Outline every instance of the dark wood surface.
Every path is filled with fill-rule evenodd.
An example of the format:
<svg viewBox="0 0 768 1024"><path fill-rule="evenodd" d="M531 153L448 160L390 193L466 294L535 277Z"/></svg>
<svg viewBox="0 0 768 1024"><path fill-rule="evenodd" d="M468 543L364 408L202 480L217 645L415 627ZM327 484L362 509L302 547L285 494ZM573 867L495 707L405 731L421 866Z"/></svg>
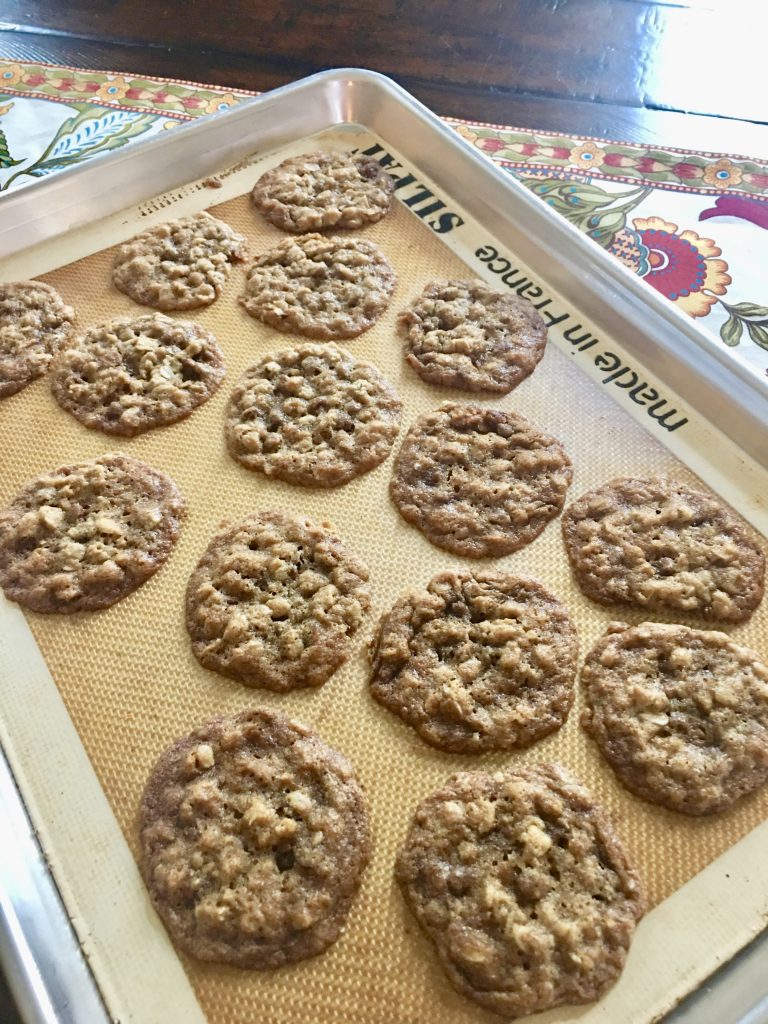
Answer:
<svg viewBox="0 0 768 1024"><path fill-rule="evenodd" d="M761 67L766 35L761 31L762 5L701 0L349 0L231 0L220 4L195 0L0 0L0 53L7 57L180 78L261 92L331 66L360 66L390 75L438 113L512 125L716 151L768 156L768 105Z"/></svg>
<svg viewBox="0 0 768 1024"><path fill-rule="evenodd" d="M438 113L503 124L663 145L768 157L768 103L762 68L765 32L760 29L763 3L717 3L710 0L379 0L231 0L221 3L197 0L0 0L0 55L7 59L38 61L211 83L237 89L264 91L330 67L363 66L391 76ZM18 1022L0 978L0 1022Z"/></svg>

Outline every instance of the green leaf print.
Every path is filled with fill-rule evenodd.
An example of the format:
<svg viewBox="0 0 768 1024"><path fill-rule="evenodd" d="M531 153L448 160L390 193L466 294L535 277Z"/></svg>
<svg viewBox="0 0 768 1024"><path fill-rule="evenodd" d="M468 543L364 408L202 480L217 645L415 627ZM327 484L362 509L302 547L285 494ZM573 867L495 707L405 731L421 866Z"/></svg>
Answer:
<svg viewBox="0 0 768 1024"><path fill-rule="evenodd" d="M720 327L720 335L725 344L732 347L737 346L740 342L743 331L743 322L736 317L732 316Z"/></svg>
<svg viewBox="0 0 768 1024"><path fill-rule="evenodd" d="M134 112L114 109L96 111L91 104L72 104L77 113L63 123L43 153L30 165L19 170L6 181L0 190L6 190L13 180L23 175L39 178L51 173L77 164L96 155L105 153L122 146L131 139L146 132L157 119L155 114L139 114Z"/></svg>

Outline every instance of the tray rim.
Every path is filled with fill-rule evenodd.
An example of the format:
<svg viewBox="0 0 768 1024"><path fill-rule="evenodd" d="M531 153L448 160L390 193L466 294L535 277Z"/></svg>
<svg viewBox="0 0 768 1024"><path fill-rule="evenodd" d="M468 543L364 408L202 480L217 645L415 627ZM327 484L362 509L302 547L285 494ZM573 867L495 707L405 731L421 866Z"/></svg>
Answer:
<svg viewBox="0 0 768 1024"><path fill-rule="evenodd" d="M605 304L605 293L624 295L623 318L628 323L637 306L672 333L658 349L667 364L682 333L698 350L699 365L712 373L707 357L713 355L708 335L611 257L585 239L577 229L547 209L518 182L481 156L439 119L389 79L375 73L356 69L341 69L320 74L252 99L222 114L206 117L166 138L144 139L128 149L71 169L2 200L4 217L0 230L0 255L6 255L10 235L14 235L17 252L29 246L18 246L20 236L35 245L126 207L126 190L93 190L92 183L105 178L110 169L132 170L149 157L163 160L163 175L148 187L141 175L134 175L142 200L178 186L253 151L253 138L240 132L233 142L229 137L256 112L263 123L280 105L299 100L293 119L267 131L265 149L344 124L364 125L386 141L395 117L406 115L417 125L437 135L437 156L440 144L449 146L460 165L456 174L477 173L488 188L475 209L464 203L480 223L501 216L506 225L504 201L513 193L523 215L517 225L545 225L547 235L556 237L565 247L564 263L579 267L578 279L594 277L596 267L604 276L596 299ZM715 352L715 357L733 376L715 390L733 403L756 391L751 373L737 364L722 363L726 353ZM199 147L199 137L210 141L218 135L226 142L220 149L211 144L194 166L178 157ZM760 391L748 411L755 414L750 429L768 424L768 402ZM445 178L435 154L418 163L439 186ZM61 942L81 952L64 912ZM0 759L0 778L13 784L13 777L4 759ZM60 1016L29 1016L30 1021L60 1021ZM316 108L302 103L308 92L317 96ZM17 963L30 981L30 964ZM40 848L38 870L47 873ZM503 236L494 220L492 235ZM586 308L581 291L576 307ZM95 1018L74 1016L73 1021L91 1021ZM96 217L93 208L100 202L104 205ZM46 955L39 949L38 970ZM392 142L402 151L402 141ZM568 296L557 279L556 286ZM185 168L178 181L179 167ZM18 809L25 813L21 799Z"/></svg>

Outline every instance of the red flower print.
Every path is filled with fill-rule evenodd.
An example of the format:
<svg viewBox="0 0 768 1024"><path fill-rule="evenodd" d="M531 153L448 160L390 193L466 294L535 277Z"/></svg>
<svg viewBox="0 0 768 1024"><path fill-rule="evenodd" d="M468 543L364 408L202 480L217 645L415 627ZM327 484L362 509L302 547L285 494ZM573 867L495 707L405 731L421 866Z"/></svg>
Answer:
<svg viewBox="0 0 768 1024"><path fill-rule="evenodd" d="M504 148L504 143L498 139L488 137L481 140L481 148L486 151L491 152L495 152L503 148Z"/></svg>
<svg viewBox="0 0 768 1024"><path fill-rule="evenodd" d="M665 221L658 217L636 218L632 224L639 234L641 242L648 249L648 261L650 268L644 279L653 287L693 317L705 317L717 300L716 296L725 294L727 285L731 284L731 277L726 273L728 266L725 261L713 258L720 256L721 252L712 239L703 238L691 230L678 231L677 225Z"/></svg>
<svg viewBox="0 0 768 1024"><path fill-rule="evenodd" d="M666 170L665 165L649 157L641 157L636 164L638 171L645 173L657 173Z"/></svg>
<svg viewBox="0 0 768 1024"><path fill-rule="evenodd" d="M616 153L609 153L611 152L605 154L603 162L608 166L623 167L633 166L635 162L631 157Z"/></svg>
<svg viewBox="0 0 768 1024"><path fill-rule="evenodd" d="M674 165L671 169L679 178L686 179L691 179L703 177L703 169L695 165L685 162L681 162Z"/></svg>
<svg viewBox="0 0 768 1024"><path fill-rule="evenodd" d="M23 76L22 81L29 86L36 87L45 83L46 80L44 76L39 74L30 73L30 74Z"/></svg>

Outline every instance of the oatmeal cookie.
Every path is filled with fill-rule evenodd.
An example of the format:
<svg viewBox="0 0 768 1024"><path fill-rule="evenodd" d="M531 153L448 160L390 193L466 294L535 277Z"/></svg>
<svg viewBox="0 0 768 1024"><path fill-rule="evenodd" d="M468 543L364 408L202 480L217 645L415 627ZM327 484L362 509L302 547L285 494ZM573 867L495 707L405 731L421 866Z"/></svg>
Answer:
<svg viewBox="0 0 768 1024"><path fill-rule="evenodd" d="M120 247L112 273L112 281L117 288L138 303L163 311L185 310L209 305L220 295L228 276L232 262L245 260L247 256L246 239L227 224L204 212L163 224L145 231Z"/></svg>
<svg viewBox="0 0 768 1024"><path fill-rule="evenodd" d="M506 573L460 571L440 573L431 580L424 591L411 589L383 616L371 644L372 677L369 684L374 697L410 725L431 745L452 752L477 752L525 747L562 726L572 705L577 646L576 634L564 605L540 583Z"/></svg>
<svg viewBox="0 0 768 1024"><path fill-rule="evenodd" d="M533 541L560 511L572 476L571 463L559 441L541 431L518 413L447 403L418 419L409 431L396 458L390 493L403 518L417 526L431 542L458 555L473 557L503 556Z"/></svg>
<svg viewBox="0 0 768 1024"><path fill-rule="evenodd" d="M388 305L395 282L395 273L382 251L372 242L353 238L347 239L310 234L294 238L288 238L255 260L249 270L244 294L239 300L249 315L283 332L296 333L321 341L353 338L369 329Z"/></svg>
<svg viewBox="0 0 768 1024"><path fill-rule="evenodd" d="M768 780L768 668L754 651L736 644L724 633L697 630L681 625L646 623L633 627L614 622L588 655L581 675L587 704L581 721L623 784L637 795L674 810L697 816L721 811Z"/></svg>
<svg viewBox="0 0 768 1024"><path fill-rule="evenodd" d="M292 483L318 487L331 487L343 484L380 464L388 455L399 428L402 403L392 386L373 365L356 360L349 352L334 345L305 344L271 354L250 368L234 389L226 415L226 438L231 455L246 467Z"/></svg>
<svg viewBox="0 0 768 1024"><path fill-rule="evenodd" d="M187 416L217 390L225 374L223 355L214 336L197 322L174 320L158 312L137 317L121 317L91 327L59 352L52 371L52 392L58 403L86 426L112 434L132 436L153 428L173 423Z"/></svg>
<svg viewBox="0 0 768 1024"><path fill-rule="evenodd" d="M45 373L55 353L71 334L74 310L64 303L57 291L47 284L35 280L0 284L0 399L12 395Z"/></svg>
<svg viewBox="0 0 768 1024"><path fill-rule="evenodd" d="M267 220L284 230L297 233L323 231L334 228L356 229L379 220L388 212L394 190L394 181L374 158L360 154L319 151L288 159L261 176L251 194L255 205Z"/></svg>
<svg viewBox="0 0 768 1024"><path fill-rule="evenodd" d="M371 851L364 794L348 761L301 723L262 708L212 720L170 746L153 769L141 802L139 821L142 874L155 906L174 942L192 957L260 970L279 967L319 954L340 937Z"/></svg>
<svg viewBox="0 0 768 1024"><path fill-rule="evenodd" d="M170 476L122 453L110 453L92 460L64 466L43 474L27 483L0 517L0 585L8 598L34 611L66 613L106 608L134 591L160 568L169 556L177 538L187 505Z"/></svg>
<svg viewBox="0 0 768 1024"><path fill-rule="evenodd" d="M432 384L471 391L506 394L531 374L543 356L547 337L547 328L541 316L527 300L511 292L503 293L495 291L481 281L451 281L432 282L406 311L400 314L397 324L406 341L405 358L422 379Z"/></svg>
<svg viewBox="0 0 768 1024"><path fill-rule="evenodd" d="M764 596L765 558L751 531L715 496L694 491L674 480L621 478L612 481L582 496L565 510L562 523L565 545L579 586L588 597L605 604L622 603L660 611L693 612L710 619L735 622L747 620Z"/></svg>
<svg viewBox="0 0 768 1024"><path fill-rule="evenodd" d="M367 567L349 551L327 525L277 511L261 511L225 529L214 537L189 580L186 599L187 623L194 654L205 667L250 685L278 691L321 685L349 658L351 640L370 605Z"/></svg>
<svg viewBox="0 0 768 1024"><path fill-rule="evenodd" d="M644 902L639 881L609 820L589 794L564 768L554 764L541 764L503 773L458 773L419 805L396 863L396 875L410 909L435 946L442 967L456 990L483 1006L506 1017L524 1016L564 1004L581 1004L600 998L616 981L623 968L637 920L643 915Z"/></svg>

